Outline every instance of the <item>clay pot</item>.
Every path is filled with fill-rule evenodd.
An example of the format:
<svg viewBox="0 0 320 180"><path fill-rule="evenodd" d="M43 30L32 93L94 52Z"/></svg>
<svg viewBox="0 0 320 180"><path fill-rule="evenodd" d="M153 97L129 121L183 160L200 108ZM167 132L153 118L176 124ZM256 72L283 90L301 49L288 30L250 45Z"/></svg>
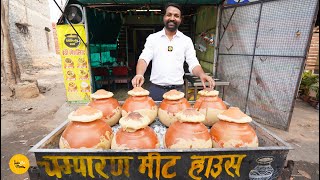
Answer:
<svg viewBox="0 0 320 180"><path fill-rule="evenodd" d="M73 148L77 149L81 148L104 149L110 149L111 144L111 140L113 135L111 127L104 121L100 119L104 114L99 110L95 109L89 106L82 106L75 111L71 112L68 117L70 121L66 128L63 132L60 138L59 147L62 149L69 149Z"/></svg>
<svg viewBox="0 0 320 180"><path fill-rule="evenodd" d="M137 112L131 112L125 116L120 119L119 123L120 123L121 127L117 132L113 138L112 140L111 149L152 149L159 148L159 142L156 134L153 129L148 126L149 121L148 117L144 116Z"/></svg>
<svg viewBox="0 0 320 180"><path fill-rule="evenodd" d="M254 130L248 122L252 121L251 117L248 116L242 112L239 108L235 107L231 107L221 114L218 115L219 121L214 124L211 128L210 132L213 143L213 147L218 148L229 148L250 147L258 147L258 138Z"/></svg>
<svg viewBox="0 0 320 180"><path fill-rule="evenodd" d="M90 95L92 99L92 100L88 105L103 112L103 115L102 120L103 120L109 124L111 126L115 125L119 120L121 117L121 107L118 101L114 98L113 97L113 93L102 89L98 90L93 94Z"/></svg>
<svg viewBox="0 0 320 180"><path fill-rule="evenodd" d="M155 103L153 99L150 97L149 96L149 91L146 90L141 87L136 87L132 90L131 90L128 92L129 96L125 101L122 107L122 116L126 116L128 113L133 112L139 112L139 113L148 117L150 121L149 120L149 124L153 122L154 121L156 117L158 112L158 108Z"/></svg>
<svg viewBox="0 0 320 180"><path fill-rule="evenodd" d="M159 119L162 123L168 127L174 122L177 121L176 113L177 113L183 110L191 107L190 103L188 102L186 98L184 98L184 93L176 90L171 90L163 94L163 96L164 100L161 103L159 107L158 115Z"/></svg>
<svg viewBox="0 0 320 180"><path fill-rule="evenodd" d="M199 99L195 102L194 107L196 109L201 113L205 115L205 120L203 123L207 126L211 126L219 120L217 116L219 114L227 110L227 106L226 105L222 100L222 99L218 97L219 93L219 91L209 89L205 89L198 92L199 96L200 95Z"/></svg>
<svg viewBox="0 0 320 180"><path fill-rule="evenodd" d="M189 108L177 113L178 121L176 121L172 124L170 126L167 130L165 135L164 142L165 147L172 149L181 148L212 148L212 143L208 129L208 128L201 122L205 120L205 116L192 108Z"/></svg>

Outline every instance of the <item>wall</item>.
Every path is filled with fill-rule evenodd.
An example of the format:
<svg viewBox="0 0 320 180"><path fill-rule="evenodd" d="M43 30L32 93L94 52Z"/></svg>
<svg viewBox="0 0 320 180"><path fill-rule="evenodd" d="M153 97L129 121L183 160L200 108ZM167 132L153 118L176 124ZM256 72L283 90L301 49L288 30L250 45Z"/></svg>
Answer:
<svg viewBox="0 0 320 180"><path fill-rule="evenodd" d="M41 66L45 64L54 63L58 63L58 60L56 59L54 43L52 27L50 20L50 12L48 2L48 0L34 0L30 1L26 0L9 0L9 20L10 34L12 39L16 54L18 62L22 67L22 72L26 68L34 66ZM49 28L50 32L45 31L45 27ZM20 29L15 23L19 23Z"/></svg>
<svg viewBox="0 0 320 180"><path fill-rule="evenodd" d="M312 39L311 42L307 57L305 70L307 70L316 71L318 75L319 69L319 26L318 26L314 28L313 33Z"/></svg>
<svg viewBox="0 0 320 180"><path fill-rule="evenodd" d="M218 9L214 6L203 6L198 9L196 16L195 41L194 43L197 43L198 37L202 32L205 32L209 34L216 34L217 13ZM213 71L214 50L214 46L211 46L207 44L206 48L207 48L205 52L202 52L198 50L196 50L197 56L201 65L205 72L208 72L212 73Z"/></svg>
<svg viewBox="0 0 320 180"><path fill-rule="evenodd" d="M59 55L60 54L60 50L58 40L57 32L56 27L56 23L52 23L52 31L54 40L55 52L55 53Z"/></svg>

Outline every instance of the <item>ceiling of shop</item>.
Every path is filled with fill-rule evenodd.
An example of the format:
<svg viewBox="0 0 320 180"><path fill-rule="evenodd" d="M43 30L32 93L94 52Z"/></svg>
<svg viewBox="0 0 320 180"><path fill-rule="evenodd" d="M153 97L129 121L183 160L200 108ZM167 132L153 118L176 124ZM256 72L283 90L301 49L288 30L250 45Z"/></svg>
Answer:
<svg viewBox="0 0 320 180"><path fill-rule="evenodd" d="M215 5L220 4L220 3L225 0L78 0L78 2L79 2L86 5L95 5L99 4L101 5L106 4L104 5L113 4L115 5L120 4L137 5L146 4L158 4L160 5L165 4L169 2L173 3L177 3L181 5Z"/></svg>

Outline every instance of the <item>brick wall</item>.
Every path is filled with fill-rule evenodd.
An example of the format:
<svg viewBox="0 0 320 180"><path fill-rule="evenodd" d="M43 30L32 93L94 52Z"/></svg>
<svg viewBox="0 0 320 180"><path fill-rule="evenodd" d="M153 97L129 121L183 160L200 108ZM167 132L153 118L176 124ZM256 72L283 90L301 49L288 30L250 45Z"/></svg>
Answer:
<svg viewBox="0 0 320 180"><path fill-rule="evenodd" d="M60 50L59 46L57 33L56 28L56 23L52 23L52 25L54 40L55 50L56 54L60 55L58 54L60 54Z"/></svg>
<svg viewBox="0 0 320 180"><path fill-rule="evenodd" d="M319 26L318 26L314 28L313 33L312 39L311 42L309 51L307 57L306 63L305 70L318 71L319 69Z"/></svg>
<svg viewBox="0 0 320 180"><path fill-rule="evenodd" d="M12 39L18 63L23 67L28 68L34 66L40 66L46 64L58 63L55 52L53 33L50 17L50 13L49 4L47 0L34 0L30 1L22 0L10 0L9 3L9 21L10 35Z"/></svg>

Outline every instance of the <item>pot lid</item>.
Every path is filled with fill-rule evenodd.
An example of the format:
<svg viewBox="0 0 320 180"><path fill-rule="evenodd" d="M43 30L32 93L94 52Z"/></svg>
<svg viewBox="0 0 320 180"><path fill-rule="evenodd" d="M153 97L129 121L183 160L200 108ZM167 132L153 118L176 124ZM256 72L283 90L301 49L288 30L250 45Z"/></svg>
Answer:
<svg viewBox="0 0 320 180"><path fill-rule="evenodd" d="M252 118L244 113L237 107L230 107L229 109L220 114L218 114L218 118L225 121L239 123L247 123L252 121Z"/></svg>
<svg viewBox="0 0 320 180"><path fill-rule="evenodd" d="M149 123L150 121L148 117L146 116L141 115L139 112L132 112L130 113L129 113L125 116L120 119L119 122L119 123L124 130L128 132L133 132L139 129L145 128Z"/></svg>
<svg viewBox="0 0 320 180"><path fill-rule="evenodd" d="M182 92L175 90L177 89L172 89L174 90L171 90L163 94L163 98L165 99L172 100L176 100L184 98L184 95L186 95Z"/></svg>
<svg viewBox="0 0 320 180"><path fill-rule="evenodd" d="M219 91L208 88L206 88L198 92L199 95L204 96L218 96L219 95Z"/></svg>
<svg viewBox="0 0 320 180"><path fill-rule="evenodd" d="M112 92L104 90L105 89L100 89L98 90L94 93L90 95L91 98L96 99L102 99L109 98L113 97L114 94Z"/></svg>
<svg viewBox="0 0 320 180"><path fill-rule="evenodd" d="M141 87L134 87L132 90L128 91L128 94L131 96L147 96L151 93L149 91Z"/></svg>
<svg viewBox="0 0 320 180"><path fill-rule="evenodd" d="M204 115L199 112L195 110L197 109L192 108L188 108L184 110L177 113L176 115L179 120L179 121L184 122L201 122L205 121L205 115Z"/></svg>
<svg viewBox="0 0 320 180"><path fill-rule="evenodd" d="M99 110L91 107L89 106L82 106L77 109L78 110L73 111L68 115L68 119L71 121L84 122L91 122L98 119L101 119L103 115L102 111Z"/></svg>

